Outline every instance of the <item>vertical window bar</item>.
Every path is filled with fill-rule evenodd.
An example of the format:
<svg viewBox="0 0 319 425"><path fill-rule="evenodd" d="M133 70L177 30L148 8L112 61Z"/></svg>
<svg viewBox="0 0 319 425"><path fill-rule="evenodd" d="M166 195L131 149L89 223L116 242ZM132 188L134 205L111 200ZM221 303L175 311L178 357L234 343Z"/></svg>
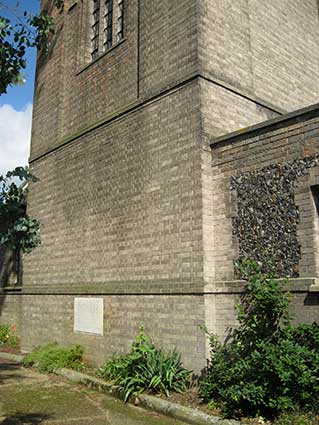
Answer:
<svg viewBox="0 0 319 425"><path fill-rule="evenodd" d="M105 13L104 20L105 18L104 37L104 50L105 50L109 49L112 45L113 31L113 0L106 0L105 3Z"/></svg>
<svg viewBox="0 0 319 425"><path fill-rule="evenodd" d="M119 0L118 3L118 9L117 28L117 42L121 41L123 39L124 33L124 0Z"/></svg>
<svg viewBox="0 0 319 425"><path fill-rule="evenodd" d="M91 55L93 60L97 58L99 53L99 37L100 17L99 19L100 11L100 0L93 0L93 19L92 30L91 47L92 45Z"/></svg>

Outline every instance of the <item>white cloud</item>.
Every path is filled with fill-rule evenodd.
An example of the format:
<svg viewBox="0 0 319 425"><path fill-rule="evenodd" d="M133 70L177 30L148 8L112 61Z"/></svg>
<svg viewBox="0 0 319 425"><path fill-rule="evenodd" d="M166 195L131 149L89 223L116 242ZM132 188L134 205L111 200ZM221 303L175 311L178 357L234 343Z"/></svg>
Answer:
<svg viewBox="0 0 319 425"><path fill-rule="evenodd" d="M17 111L10 105L6 104L0 107L0 175L9 170L13 169L17 166L22 166L27 165L30 148L32 112L32 105L28 104L22 111Z"/></svg>

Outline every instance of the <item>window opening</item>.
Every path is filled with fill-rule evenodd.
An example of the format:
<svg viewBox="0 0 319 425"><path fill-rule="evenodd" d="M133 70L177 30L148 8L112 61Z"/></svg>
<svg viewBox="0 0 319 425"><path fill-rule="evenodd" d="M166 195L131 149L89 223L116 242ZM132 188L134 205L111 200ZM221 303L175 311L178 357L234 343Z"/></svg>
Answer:
<svg viewBox="0 0 319 425"><path fill-rule="evenodd" d="M101 54L109 49L116 43L120 42L124 37L124 0L93 0L92 24L91 49L91 54L92 60L96 59Z"/></svg>
<svg viewBox="0 0 319 425"><path fill-rule="evenodd" d="M93 0L93 16L92 33L92 37L91 41L92 47L91 55L93 60L98 57L99 51L99 37L100 17L100 0Z"/></svg>
<svg viewBox="0 0 319 425"><path fill-rule="evenodd" d="M113 33L113 0L106 0L105 3L105 13L104 20L105 18L104 39L104 50L106 50L112 47L113 36L112 31Z"/></svg>

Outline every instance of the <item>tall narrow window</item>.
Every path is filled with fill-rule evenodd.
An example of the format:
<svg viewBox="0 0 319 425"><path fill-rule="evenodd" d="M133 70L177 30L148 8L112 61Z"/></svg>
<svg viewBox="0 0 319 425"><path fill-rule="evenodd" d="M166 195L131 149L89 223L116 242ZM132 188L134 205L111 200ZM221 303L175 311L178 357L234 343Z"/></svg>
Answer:
<svg viewBox="0 0 319 425"><path fill-rule="evenodd" d="M111 48L115 44L120 42L124 36L124 0L91 0L93 5L92 20L91 52L92 60L96 59L101 54Z"/></svg>
<svg viewBox="0 0 319 425"><path fill-rule="evenodd" d="M93 60L98 57L99 53L99 37L100 17L100 0L93 0L93 14L92 33L92 37L91 41L92 45L91 55Z"/></svg>
<svg viewBox="0 0 319 425"><path fill-rule="evenodd" d="M117 42L121 41L123 39L124 33L124 0L118 0L118 9L117 28Z"/></svg>
<svg viewBox="0 0 319 425"><path fill-rule="evenodd" d="M113 37L113 0L106 0L105 3L105 13L104 20L105 18L104 35L104 50L105 50L109 49L112 45Z"/></svg>

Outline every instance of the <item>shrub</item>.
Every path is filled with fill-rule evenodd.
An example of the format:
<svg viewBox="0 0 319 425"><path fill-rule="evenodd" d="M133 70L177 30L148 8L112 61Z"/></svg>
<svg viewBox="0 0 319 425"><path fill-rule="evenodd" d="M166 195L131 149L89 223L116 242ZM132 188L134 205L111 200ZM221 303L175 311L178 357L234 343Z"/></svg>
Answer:
<svg viewBox="0 0 319 425"><path fill-rule="evenodd" d="M233 332L229 341L221 345L215 337L211 336L210 340L212 355L204 378L200 385L200 395L206 401L213 400L220 403L224 414L228 416L239 416L243 415L273 417L284 411L302 410L319 412L319 402L317 396L319 392L319 363L318 324L291 326L289 320L288 308L289 304L287 294L283 292L281 285L270 276L262 273L256 263L245 262L241 266L245 275L249 278L246 288L246 294L241 305L238 310L239 327Z"/></svg>
<svg viewBox="0 0 319 425"><path fill-rule="evenodd" d="M146 390L153 392L163 393L168 396L170 392L177 392L181 393L186 390L190 380L191 372L183 368L180 356L176 351L166 353L156 348L150 338L145 334L142 326L140 332L133 343L131 351L128 355L114 357L110 360L98 371L98 375L108 380L111 380L120 387L120 392L125 402L133 394L138 394Z"/></svg>
<svg viewBox="0 0 319 425"><path fill-rule="evenodd" d="M27 355L24 359L23 363L25 367L31 367L33 366L38 368L40 372L52 372L56 369L65 367L74 369L79 370L83 368L83 364L82 360L83 354L83 348L78 345L75 346L65 347L60 346L55 343L50 344L36 348L33 352Z"/></svg>
<svg viewBox="0 0 319 425"><path fill-rule="evenodd" d="M319 351L319 325L315 323L311 325L307 324L299 324L291 328L291 332L292 336L297 343L311 350Z"/></svg>
<svg viewBox="0 0 319 425"><path fill-rule="evenodd" d="M298 413L286 413L282 415L276 420L275 419L274 425L319 425L319 417L314 417L316 416L306 413L300 413L296 412Z"/></svg>
<svg viewBox="0 0 319 425"><path fill-rule="evenodd" d="M16 326L14 325L9 326L11 325L3 324L5 325L0 325L0 346L3 345L15 348L18 346L18 341L16 333Z"/></svg>

